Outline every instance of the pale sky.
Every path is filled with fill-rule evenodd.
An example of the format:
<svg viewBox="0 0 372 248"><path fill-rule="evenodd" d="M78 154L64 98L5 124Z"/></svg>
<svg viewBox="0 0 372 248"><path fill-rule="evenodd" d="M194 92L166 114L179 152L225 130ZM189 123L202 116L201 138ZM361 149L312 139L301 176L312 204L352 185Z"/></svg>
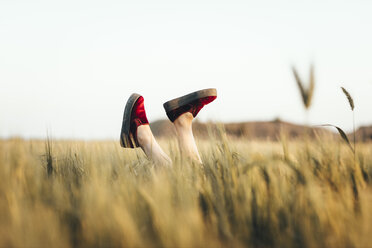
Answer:
<svg viewBox="0 0 372 248"><path fill-rule="evenodd" d="M301 1L297 0L285 1L219 1L193 0L183 1L46 1L0 0L0 137L20 136L27 138L45 138L48 129L54 138L118 139L125 104L132 91L144 95L147 115L150 122L166 117L162 104L166 101L195 90L212 87L217 88L218 96L217 100L203 109L197 117L202 121L214 120L226 122L281 119L298 123L305 122L304 109L290 69L293 64L298 68L303 79L308 79L309 64L314 63L317 84L310 115L311 125L331 123L350 131L352 125L352 115L345 97L339 87L344 86L354 97L356 108L356 122L358 126L372 123L372 1Z"/></svg>

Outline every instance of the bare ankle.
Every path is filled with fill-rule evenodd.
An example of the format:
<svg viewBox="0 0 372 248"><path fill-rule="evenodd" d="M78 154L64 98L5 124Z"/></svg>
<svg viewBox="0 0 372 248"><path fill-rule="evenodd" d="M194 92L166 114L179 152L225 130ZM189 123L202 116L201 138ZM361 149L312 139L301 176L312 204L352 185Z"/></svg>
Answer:
<svg viewBox="0 0 372 248"><path fill-rule="evenodd" d="M140 146L142 147L147 144L151 142L151 131L149 125L142 125L137 128L137 139Z"/></svg>
<svg viewBox="0 0 372 248"><path fill-rule="evenodd" d="M187 127L191 126L192 122L193 118L194 119L193 115L189 112L186 112L181 115L174 121L174 125L180 127Z"/></svg>

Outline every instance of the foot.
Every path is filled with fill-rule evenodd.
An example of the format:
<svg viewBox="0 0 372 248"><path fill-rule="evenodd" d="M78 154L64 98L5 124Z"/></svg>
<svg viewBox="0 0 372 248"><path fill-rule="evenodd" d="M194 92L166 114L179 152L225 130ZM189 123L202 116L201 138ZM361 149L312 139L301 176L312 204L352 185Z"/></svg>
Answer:
<svg viewBox="0 0 372 248"><path fill-rule="evenodd" d="M167 115L169 119L173 122L180 116L185 113L190 112L193 116L195 118L201 109L206 105L213 101L217 98L217 93L216 89L206 89L194 92L189 94L169 101L163 104Z"/></svg>
<svg viewBox="0 0 372 248"><path fill-rule="evenodd" d="M127 102L125 107L123 120L122 125L120 141L121 146L125 148L134 148L139 147L137 136L137 128L142 125L148 125L149 123L147 119L145 110L144 105L144 98L140 95L135 93L130 96Z"/></svg>

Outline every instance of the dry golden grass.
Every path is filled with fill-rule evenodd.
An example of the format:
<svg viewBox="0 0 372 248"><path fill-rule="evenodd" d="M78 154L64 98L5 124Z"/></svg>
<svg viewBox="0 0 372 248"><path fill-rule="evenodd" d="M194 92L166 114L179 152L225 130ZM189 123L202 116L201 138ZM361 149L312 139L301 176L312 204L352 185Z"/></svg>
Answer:
<svg viewBox="0 0 372 248"><path fill-rule="evenodd" d="M173 168L155 170L140 150L122 150L118 142L87 142L53 141L49 157L44 141L12 139L0 141L0 247L219 247L367 247L372 243L372 193L371 189L372 169L372 150L370 144L358 144L357 159L362 172L355 174L353 153L340 141L324 140L311 141L308 151L302 142L258 142L242 140L227 141L222 134L220 138L199 142L203 165L193 164L181 159L174 140L162 140L161 144L174 161Z"/></svg>

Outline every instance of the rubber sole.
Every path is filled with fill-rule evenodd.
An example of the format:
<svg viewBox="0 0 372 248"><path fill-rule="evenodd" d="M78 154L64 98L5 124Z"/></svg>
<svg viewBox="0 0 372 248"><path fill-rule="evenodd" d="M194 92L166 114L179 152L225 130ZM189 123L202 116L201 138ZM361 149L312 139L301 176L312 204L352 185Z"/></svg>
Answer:
<svg viewBox="0 0 372 248"><path fill-rule="evenodd" d="M131 115L134 105L141 95L134 93L128 98L124 111L122 125L120 137L120 145L124 148L134 148L139 147L130 131L130 125Z"/></svg>
<svg viewBox="0 0 372 248"><path fill-rule="evenodd" d="M168 112L176 109L192 102L201 98L213 96L217 96L217 90L214 88L208 88L210 89L205 89L194 92L191 93L178 98L173 99L164 103L163 106L166 112Z"/></svg>

